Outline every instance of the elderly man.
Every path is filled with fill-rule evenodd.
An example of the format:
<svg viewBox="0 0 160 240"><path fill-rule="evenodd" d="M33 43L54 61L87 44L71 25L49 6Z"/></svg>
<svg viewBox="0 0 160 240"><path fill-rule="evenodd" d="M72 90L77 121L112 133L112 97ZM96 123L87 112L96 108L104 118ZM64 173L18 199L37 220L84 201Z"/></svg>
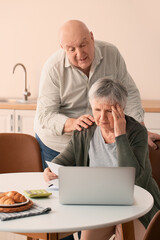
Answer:
<svg viewBox="0 0 160 240"><path fill-rule="evenodd" d="M71 138L72 131L76 130L80 131L84 128L88 128L94 121L88 99L88 92L93 83L98 79L104 77L108 77L116 81L120 81L126 88L128 93L127 103L125 109L125 113L143 124L144 116L144 112L141 106L141 101L139 92L134 82L128 72L124 61L117 48L111 44L104 42L94 41L93 33L89 31L87 27L83 22L76 20L70 20L61 27L59 36L60 40L61 49L51 56L44 66L41 77L38 102L35 120L35 128L36 136L40 144L44 169L46 167L45 160L51 161L56 155L64 149ZM149 143L154 149L156 146L153 140L160 139L160 135L152 133L148 133Z"/></svg>

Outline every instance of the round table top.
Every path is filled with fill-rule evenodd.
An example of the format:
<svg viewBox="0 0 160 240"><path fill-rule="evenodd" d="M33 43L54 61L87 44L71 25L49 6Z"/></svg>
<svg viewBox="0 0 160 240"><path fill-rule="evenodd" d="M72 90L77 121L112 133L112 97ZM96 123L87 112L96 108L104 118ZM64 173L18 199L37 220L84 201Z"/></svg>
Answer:
<svg viewBox="0 0 160 240"><path fill-rule="evenodd" d="M142 216L148 212L152 208L153 204L153 198L150 193L143 189L135 185L134 192L134 203L132 206L128 206L88 205L61 205L59 202L58 191L52 189L52 194L49 198L31 199L36 203L41 206L46 207L51 207L52 211L47 214L23 218L6 221L0 221L0 231L15 232L20 232L18 233L27 232L33 233L56 232L66 232L77 231L87 229L99 228L107 226L115 225L119 223L124 223ZM24 194L24 190L35 189L46 189L48 185L44 181L42 173L10 173L6 174L0 174L0 191L3 192L14 190Z"/></svg>

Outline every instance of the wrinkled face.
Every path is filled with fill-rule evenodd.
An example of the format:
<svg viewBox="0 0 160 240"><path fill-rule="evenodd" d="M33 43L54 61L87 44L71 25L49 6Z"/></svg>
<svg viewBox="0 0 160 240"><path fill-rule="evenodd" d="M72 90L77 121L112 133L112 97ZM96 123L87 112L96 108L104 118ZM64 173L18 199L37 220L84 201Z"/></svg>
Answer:
<svg viewBox="0 0 160 240"><path fill-rule="evenodd" d="M112 109L110 108L113 106L106 102L106 99L102 99L96 98L90 102L91 104L93 115L95 122L97 126L100 126L100 128L104 128L109 130L113 130L114 128L114 122L112 113Z"/></svg>
<svg viewBox="0 0 160 240"><path fill-rule="evenodd" d="M72 65L80 69L81 71L86 72L89 70L94 58L94 41L92 33L84 34L83 32L79 32L72 38L64 38L63 41L62 46L64 50L65 50L69 60Z"/></svg>

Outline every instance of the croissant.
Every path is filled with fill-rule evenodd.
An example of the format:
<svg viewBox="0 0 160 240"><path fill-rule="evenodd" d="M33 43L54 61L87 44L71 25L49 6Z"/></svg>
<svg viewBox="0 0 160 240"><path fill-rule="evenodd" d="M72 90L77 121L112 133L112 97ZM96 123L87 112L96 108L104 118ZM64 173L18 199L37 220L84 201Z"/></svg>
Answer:
<svg viewBox="0 0 160 240"><path fill-rule="evenodd" d="M11 198L5 195L4 195L0 197L0 204L9 205L11 205L15 203L15 201Z"/></svg>
<svg viewBox="0 0 160 240"><path fill-rule="evenodd" d="M5 194L4 193L0 193L0 198L4 196Z"/></svg>
<svg viewBox="0 0 160 240"><path fill-rule="evenodd" d="M6 193L6 197L7 196L11 198L17 203L19 203L27 201L27 199L21 194L15 191L10 191Z"/></svg>

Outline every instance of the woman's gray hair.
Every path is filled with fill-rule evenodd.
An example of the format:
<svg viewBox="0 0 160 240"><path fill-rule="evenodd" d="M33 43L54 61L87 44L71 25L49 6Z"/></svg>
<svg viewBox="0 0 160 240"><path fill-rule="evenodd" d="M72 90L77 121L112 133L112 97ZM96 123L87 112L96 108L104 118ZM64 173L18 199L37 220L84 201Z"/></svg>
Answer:
<svg viewBox="0 0 160 240"><path fill-rule="evenodd" d="M95 99L98 98L102 98L106 100L109 104L113 105L117 103L124 109L125 108L128 94L126 88L120 82L116 82L112 80L106 78L102 78L102 79L97 80L91 87L89 91L89 100L90 102Z"/></svg>

